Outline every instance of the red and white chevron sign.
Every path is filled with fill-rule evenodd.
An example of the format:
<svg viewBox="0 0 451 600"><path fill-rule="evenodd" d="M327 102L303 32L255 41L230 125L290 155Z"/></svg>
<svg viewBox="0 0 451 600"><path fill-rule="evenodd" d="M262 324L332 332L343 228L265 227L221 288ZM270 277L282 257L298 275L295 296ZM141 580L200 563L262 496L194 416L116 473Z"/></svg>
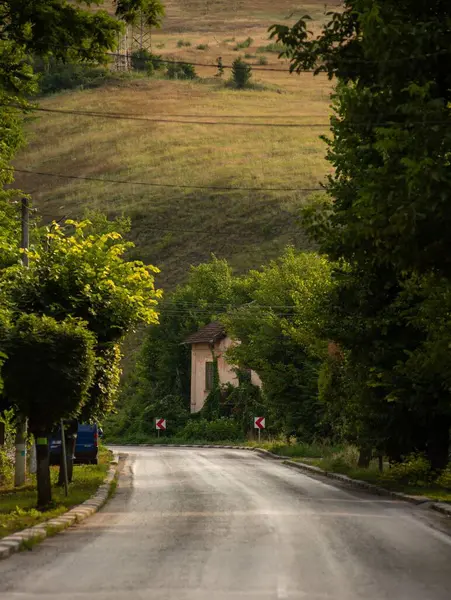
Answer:
<svg viewBox="0 0 451 600"><path fill-rule="evenodd" d="M265 429L265 417L255 417L254 420L254 428L260 430Z"/></svg>
<svg viewBox="0 0 451 600"><path fill-rule="evenodd" d="M156 421L156 430L166 430L166 419L161 418L157 418Z"/></svg>

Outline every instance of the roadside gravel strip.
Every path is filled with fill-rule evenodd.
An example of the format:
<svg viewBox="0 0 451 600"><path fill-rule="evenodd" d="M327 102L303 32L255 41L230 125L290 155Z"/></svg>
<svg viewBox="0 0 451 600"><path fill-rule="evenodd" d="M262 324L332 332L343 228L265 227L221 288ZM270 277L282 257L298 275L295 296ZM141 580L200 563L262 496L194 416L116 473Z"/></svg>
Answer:
<svg viewBox="0 0 451 600"><path fill-rule="evenodd" d="M95 513L106 503L116 475L119 467L119 456L114 452L113 460L103 484L98 489L96 493L89 499L60 516L0 539L0 560L8 558L13 554L23 549L28 549L44 540L48 536L53 535L62 531L74 524L79 523Z"/></svg>
<svg viewBox="0 0 451 600"><path fill-rule="evenodd" d="M377 495L387 496L414 504L421 505L451 518L451 505L446 503L438 502L432 502L429 498L422 496L412 496L389 490L361 480L353 479L345 475L333 472L326 471L318 467L297 461L290 460L289 457L277 455L267 450L256 447L242 446L192 445L185 445L141 444L138 446L147 447L170 447L193 448L211 448L234 449L245 450L254 452L265 458L277 460L288 466L299 470L306 474L316 477L326 477L348 486L373 493Z"/></svg>

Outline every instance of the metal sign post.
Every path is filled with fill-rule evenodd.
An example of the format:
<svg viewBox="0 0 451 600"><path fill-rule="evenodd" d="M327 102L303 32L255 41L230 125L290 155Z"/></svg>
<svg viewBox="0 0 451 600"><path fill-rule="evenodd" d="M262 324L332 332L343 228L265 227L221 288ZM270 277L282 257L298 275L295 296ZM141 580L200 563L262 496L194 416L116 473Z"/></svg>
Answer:
<svg viewBox="0 0 451 600"><path fill-rule="evenodd" d="M258 429L258 440L260 443L261 439L261 430L265 429L265 417L254 417L254 429Z"/></svg>
<svg viewBox="0 0 451 600"><path fill-rule="evenodd" d="M155 424L157 432L157 436L159 439L160 435L160 431L165 431L167 427L166 419L162 418L156 418L155 420Z"/></svg>
<svg viewBox="0 0 451 600"><path fill-rule="evenodd" d="M68 497L68 480L67 463L67 459L65 439L64 424L63 419L61 419L61 449L63 460L63 466L62 464L64 478L65 496Z"/></svg>

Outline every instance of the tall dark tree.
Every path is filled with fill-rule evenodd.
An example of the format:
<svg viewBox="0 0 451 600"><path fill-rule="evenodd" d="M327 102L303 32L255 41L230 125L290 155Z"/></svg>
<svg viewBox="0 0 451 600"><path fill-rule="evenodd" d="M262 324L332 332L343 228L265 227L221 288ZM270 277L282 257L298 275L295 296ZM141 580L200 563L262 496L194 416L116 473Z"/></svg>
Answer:
<svg viewBox="0 0 451 600"><path fill-rule="evenodd" d="M337 78L328 157L335 169L326 186L330 196L316 201L309 214L311 228L325 252L336 261L345 261L348 266L336 270L335 275L339 283L332 305L334 310L329 333L349 351L349 360L366 372L365 381L377 406L382 397L386 403L383 437L399 439L398 448L391 450L398 455L410 450L425 450L436 468L444 467L448 458L451 405L447 369L436 350L447 342L451 267L450 241L451 157L451 4L443 0L345 0L342 12L332 13L319 38L308 32L308 18L301 19L293 27L275 26L272 33L287 46L293 72L311 68ZM425 290L435 298L435 302L427 301Z"/></svg>
<svg viewBox="0 0 451 600"><path fill-rule="evenodd" d="M87 329L86 324L72 320L59 322L47 316L23 315L5 333L3 341L7 354L7 359L3 368L5 392L7 397L20 412L28 417L30 430L35 437L37 461L38 507L45 508L51 501L51 489L49 465L49 446L48 437L51 431L61 418L75 415L88 397L88 390L92 379L94 364L94 350L95 336Z"/></svg>

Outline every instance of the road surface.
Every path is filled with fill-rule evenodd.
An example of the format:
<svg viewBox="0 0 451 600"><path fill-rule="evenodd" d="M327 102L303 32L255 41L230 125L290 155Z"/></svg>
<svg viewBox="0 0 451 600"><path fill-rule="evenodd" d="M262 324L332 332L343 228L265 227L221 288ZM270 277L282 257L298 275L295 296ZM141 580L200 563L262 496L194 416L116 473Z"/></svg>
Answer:
<svg viewBox="0 0 451 600"><path fill-rule="evenodd" d="M117 494L103 510L83 524L45 541L31 552L22 552L0 563L0 599L9 600L304 600L451 600L451 541L445 521L424 509L389 499L351 491L304 475L277 462L259 457L250 452L224 449L128 448L129 461L124 468Z"/></svg>

